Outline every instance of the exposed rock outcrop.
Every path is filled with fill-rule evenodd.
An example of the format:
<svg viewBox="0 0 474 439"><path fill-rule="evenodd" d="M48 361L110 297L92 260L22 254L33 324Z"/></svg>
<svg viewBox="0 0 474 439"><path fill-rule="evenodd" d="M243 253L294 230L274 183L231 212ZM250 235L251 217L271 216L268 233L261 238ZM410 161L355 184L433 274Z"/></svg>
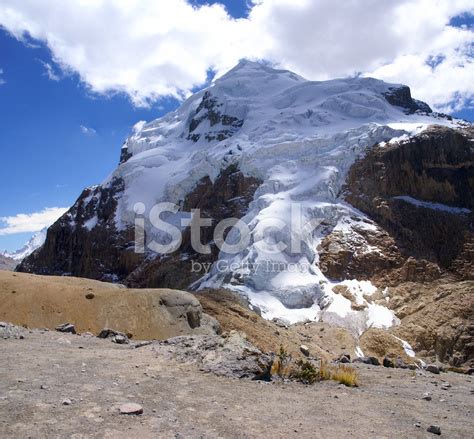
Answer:
<svg viewBox="0 0 474 439"><path fill-rule="evenodd" d="M366 279L383 278L385 284L397 284L408 281L431 281L440 277L443 272L448 272L460 279L473 279L472 262L474 247L473 220L474 194L474 154L473 149L474 131L471 127L461 131L435 126L410 139L376 146L352 166L348 175L345 191L345 199L374 220L378 226L372 228L354 227L354 233L349 236L340 232L330 233L322 242L322 260L328 276L335 279L351 277Z"/></svg>
<svg viewBox="0 0 474 439"><path fill-rule="evenodd" d="M345 199L375 221L374 227L353 227L350 234L339 231L329 233L321 243L321 264L329 278L338 280L355 278L370 280L381 288L389 287L386 293L372 299L394 310L402 325L394 331L411 343L416 352L423 356L459 366L474 360L472 331L474 320L473 284L474 236L473 228L474 188L474 129L455 130L444 127L434 126L412 138L376 145L350 168L345 189ZM364 350L381 356L384 343L362 343Z"/></svg>
<svg viewBox="0 0 474 439"><path fill-rule="evenodd" d="M208 91L206 91L189 124L189 130L188 139L197 142L203 135L209 141L215 140L220 141L224 140L232 136L242 126L244 122L243 118L239 118L231 115L225 114L225 105L221 102ZM204 121L208 122L210 128L208 132L202 133L198 132L198 128ZM211 129L218 124L222 125L220 129ZM244 117L244 110L242 113Z"/></svg>
<svg viewBox="0 0 474 439"><path fill-rule="evenodd" d="M213 233L215 226L221 219L234 217L241 218L245 213L260 182L257 178L245 176L236 166L232 165L221 172L214 182L208 177L201 179L192 191L188 193L181 204L182 212L188 212L192 209L200 208L202 217L212 218L213 222L211 227L201 229L201 242L205 244L210 243L212 251L209 255L197 254L191 247L189 228L184 231L182 247L177 252L159 257L155 254L139 254L134 251L134 231L132 227L118 231L116 223L117 198L123 194L124 184L120 179L113 180L108 187L94 187L85 189L72 208L54 224L49 228L45 245L21 263L17 271L58 275L66 273L70 275L108 281L120 281L132 287L162 287L185 288L204 274L191 270L191 259L200 262L212 262L217 258L218 250L213 240Z"/></svg>
<svg viewBox="0 0 474 439"><path fill-rule="evenodd" d="M246 338L245 334L236 331L232 331L221 336L184 336L171 338L160 343L155 349L160 356L168 356L182 362L191 363L196 363L202 371L209 372L221 376L236 378L244 378L270 380L273 361L271 357L263 353Z"/></svg>
<svg viewBox="0 0 474 439"><path fill-rule="evenodd" d="M412 98L410 88L407 86L402 85L398 87L392 87L388 92L384 93L385 98L390 104L401 107L405 109L406 114L411 114L417 112L433 113L431 109L426 103Z"/></svg>

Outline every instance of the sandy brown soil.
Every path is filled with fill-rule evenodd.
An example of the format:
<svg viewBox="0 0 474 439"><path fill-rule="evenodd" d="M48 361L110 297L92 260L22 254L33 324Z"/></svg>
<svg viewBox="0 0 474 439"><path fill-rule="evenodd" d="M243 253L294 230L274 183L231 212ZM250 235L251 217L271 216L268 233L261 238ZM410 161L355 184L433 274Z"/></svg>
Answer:
<svg viewBox="0 0 474 439"><path fill-rule="evenodd" d="M181 334L198 333L207 328L191 328L188 316L193 313L198 319L202 312L201 305L192 294L180 291L165 289L128 289L120 285L72 277L37 276L29 274L0 271L0 320L31 328L47 328L52 329L61 324L68 322L74 324L78 332L90 332L96 335L104 328L111 328L132 335L134 339L142 340L151 339L163 339Z"/></svg>
<svg viewBox="0 0 474 439"><path fill-rule="evenodd" d="M248 438L261 437L284 438L368 438L416 438L435 437L425 431L430 424L439 424L444 438L470 438L474 429L474 377L450 373L440 375L359 365L361 388L347 388L330 381L308 386L297 383L266 383L223 378L203 374L193 366L158 357L152 345L136 349L89 337L51 332L27 331L24 340L0 339L2 366L0 370L0 438L90 438ZM144 413L139 416L118 414L118 407L125 402L135 402L143 405ZM425 392L431 392L432 401L421 400ZM453 386L446 390L440 389L445 380ZM62 405L64 399L71 399L71 405Z"/></svg>

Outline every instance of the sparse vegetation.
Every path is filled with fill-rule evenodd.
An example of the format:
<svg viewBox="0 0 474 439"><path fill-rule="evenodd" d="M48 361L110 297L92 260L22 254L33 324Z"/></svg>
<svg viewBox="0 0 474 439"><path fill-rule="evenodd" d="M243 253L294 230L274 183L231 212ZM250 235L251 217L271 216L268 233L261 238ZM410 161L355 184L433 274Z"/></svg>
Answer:
<svg viewBox="0 0 474 439"><path fill-rule="evenodd" d="M349 387L358 387L359 384L358 379L358 372L352 367L344 364L340 364L332 368L331 373L331 379L345 385Z"/></svg>
<svg viewBox="0 0 474 439"><path fill-rule="evenodd" d="M320 374L318 369L309 361L298 360L296 364L298 368L293 376L297 379L306 384L312 384L320 380Z"/></svg>
<svg viewBox="0 0 474 439"><path fill-rule="evenodd" d="M281 378L287 378L291 376L291 367L292 357L281 344L276 360L273 364L272 369L272 375L277 375Z"/></svg>
<svg viewBox="0 0 474 439"><path fill-rule="evenodd" d="M343 364L331 365L324 361L299 360L293 361L292 357L284 347L280 345L280 349L274 362L272 368L272 375L276 375L282 378L289 378L294 379L306 384L313 384L319 381L332 380L336 381L349 387L358 387L359 383L359 375L356 369L351 366Z"/></svg>

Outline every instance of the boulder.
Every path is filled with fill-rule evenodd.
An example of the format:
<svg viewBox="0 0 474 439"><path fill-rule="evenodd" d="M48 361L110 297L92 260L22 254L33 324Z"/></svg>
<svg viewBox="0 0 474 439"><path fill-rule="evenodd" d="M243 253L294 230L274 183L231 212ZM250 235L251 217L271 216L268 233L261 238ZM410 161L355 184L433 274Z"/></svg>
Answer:
<svg viewBox="0 0 474 439"><path fill-rule="evenodd" d="M237 378L246 378L260 380L271 380L272 357L262 352L246 339L245 334L237 331L231 331L221 336L213 335L179 336L157 343L154 349L158 354L167 356L181 362L196 363L202 371L210 372L216 375Z"/></svg>
<svg viewBox="0 0 474 439"><path fill-rule="evenodd" d="M112 329L106 328L99 333L98 338L106 339L110 339L113 342L117 344L128 344L129 342L129 337L125 334L121 332Z"/></svg>
<svg viewBox="0 0 474 439"><path fill-rule="evenodd" d="M310 355L310 351L308 347L305 345L300 345L300 350L303 354L304 355L307 357Z"/></svg>

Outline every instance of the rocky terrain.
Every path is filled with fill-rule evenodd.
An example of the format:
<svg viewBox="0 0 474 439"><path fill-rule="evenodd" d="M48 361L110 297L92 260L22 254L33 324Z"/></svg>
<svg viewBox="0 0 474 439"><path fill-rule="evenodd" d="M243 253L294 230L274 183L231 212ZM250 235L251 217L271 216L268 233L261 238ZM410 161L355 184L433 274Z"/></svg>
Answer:
<svg viewBox="0 0 474 439"><path fill-rule="evenodd" d="M249 308L245 298L225 290L203 291L195 295L175 290L132 290L119 285L78 278L40 276L2 271L0 275L0 320L17 324L0 322L0 345L3 366L0 371L0 437L131 437L269 437L389 437L428 437L428 428L436 426L445 437L470 437L474 392L473 375L439 371L436 365L423 366L419 356L411 358L390 331L370 328L358 340L346 329L321 322L308 322L289 326L280 321L265 320ZM322 368L322 364L348 364L358 375L358 387L347 387L334 381L321 381L308 386L300 382L297 374L280 376L275 366L281 359L282 347L297 372L300 359ZM358 359L350 353L361 347L366 356Z"/></svg>
<svg viewBox="0 0 474 439"><path fill-rule="evenodd" d="M432 374L428 372L393 369L360 364L354 366L360 373L360 387L351 388L329 381L308 385L292 382L267 382L216 376L212 370L204 373L190 356L187 360L172 353L168 346L157 343L136 348L132 345L120 345L86 335L63 334L52 331L22 329L16 337L0 338L2 365L0 372L0 436L6 438L20 437L95 438L163 437L210 438L226 437L247 438L267 437L286 438L290 437L316 438L331 437L424 438L433 436L426 431L432 426L440 427L441 437L470 438L473 428L473 377L454 373ZM138 415L121 414L121 410L142 412Z"/></svg>

